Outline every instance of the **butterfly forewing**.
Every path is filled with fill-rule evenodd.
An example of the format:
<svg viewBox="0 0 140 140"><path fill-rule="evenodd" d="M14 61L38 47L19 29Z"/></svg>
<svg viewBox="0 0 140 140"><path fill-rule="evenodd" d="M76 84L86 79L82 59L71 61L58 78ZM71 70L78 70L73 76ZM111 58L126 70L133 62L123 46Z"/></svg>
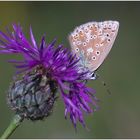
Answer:
<svg viewBox="0 0 140 140"><path fill-rule="evenodd" d="M106 57L110 51L114 42L118 32L119 24L117 21L105 21L103 22L90 22L82 25L78 27L69 35L69 39L72 49L77 55L77 57L80 57L82 65L88 68L89 70L94 71L101 65Z"/></svg>

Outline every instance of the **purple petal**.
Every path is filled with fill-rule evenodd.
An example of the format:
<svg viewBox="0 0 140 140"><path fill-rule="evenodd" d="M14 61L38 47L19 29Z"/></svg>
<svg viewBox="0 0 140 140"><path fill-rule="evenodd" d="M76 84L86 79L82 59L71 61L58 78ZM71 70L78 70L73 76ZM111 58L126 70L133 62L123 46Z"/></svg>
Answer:
<svg viewBox="0 0 140 140"><path fill-rule="evenodd" d="M32 30L31 26L30 25L30 36L33 46L37 49L38 49L34 36Z"/></svg>

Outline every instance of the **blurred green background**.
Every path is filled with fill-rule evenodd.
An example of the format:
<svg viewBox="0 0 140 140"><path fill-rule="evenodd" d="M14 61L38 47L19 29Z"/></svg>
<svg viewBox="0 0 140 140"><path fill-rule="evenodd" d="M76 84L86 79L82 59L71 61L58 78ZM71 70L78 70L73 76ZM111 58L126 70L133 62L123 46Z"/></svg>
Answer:
<svg viewBox="0 0 140 140"><path fill-rule="evenodd" d="M140 138L140 84L139 80L140 64L140 2L96 2L91 2L0 2L0 30L5 31L5 27L11 25L11 23L16 23L20 22L26 35L28 36L29 26L32 25L33 31L39 42L42 34L46 33L47 40L48 42L52 41L54 37L58 38L57 44L62 43L67 47L70 47L67 38L68 34L77 26L86 22L91 21L118 20L120 23L120 27L118 35L110 54L98 71L98 72L108 85L112 93L110 96L99 80L89 82L89 86L97 90L97 96L101 101L99 104L100 110L91 116L85 116L86 123L90 131L86 131L82 126L78 124L78 131L76 133L70 121L64 119L64 107L61 99L56 102L53 114L44 121L33 122L25 120L22 124L10 138ZM15 71L11 64L5 62L9 59L17 56L0 55L0 135L5 130L14 114L7 105L6 98L6 93Z"/></svg>

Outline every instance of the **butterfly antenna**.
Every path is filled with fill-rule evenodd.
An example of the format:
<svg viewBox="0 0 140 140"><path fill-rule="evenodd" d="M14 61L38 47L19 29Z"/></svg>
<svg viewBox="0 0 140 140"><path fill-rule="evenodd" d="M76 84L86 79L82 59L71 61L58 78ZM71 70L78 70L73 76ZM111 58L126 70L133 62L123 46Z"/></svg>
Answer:
<svg viewBox="0 0 140 140"><path fill-rule="evenodd" d="M107 91L110 96L111 94L111 92L108 86L104 80L102 79L100 75L96 73L97 79L99 79L103 85L106 89L106 91Z"/></svg>

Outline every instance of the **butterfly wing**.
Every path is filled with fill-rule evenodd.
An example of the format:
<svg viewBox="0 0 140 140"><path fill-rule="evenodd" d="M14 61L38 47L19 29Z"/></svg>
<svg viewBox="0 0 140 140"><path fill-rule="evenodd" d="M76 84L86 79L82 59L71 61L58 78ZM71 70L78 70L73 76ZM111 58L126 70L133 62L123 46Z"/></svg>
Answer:
<svg viewBox="0 0 140 140"><path fill-rule="evenodd" d="M106 21L102 22L90 22L82 25L74 29L74 30L69 36L69 41L71 45L72 51L77 54L77 57L80 57L82 61L81 61L83 66L88 68L91 71L95 71L103 62L106 57L110 51L113 45L118 32L119 26L119 22L115 21Z"/></svg>

